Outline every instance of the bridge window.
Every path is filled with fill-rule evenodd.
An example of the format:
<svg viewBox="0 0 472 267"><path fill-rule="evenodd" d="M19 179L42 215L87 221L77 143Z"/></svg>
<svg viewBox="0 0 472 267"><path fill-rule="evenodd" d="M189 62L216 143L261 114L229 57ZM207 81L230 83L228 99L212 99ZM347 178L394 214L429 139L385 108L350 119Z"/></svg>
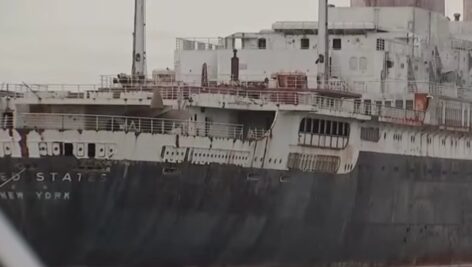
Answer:
<svg viewBox="0 0 472 267"><path fill-rule="evenodd" d="M333 40L333 50L341 50L342 48L342 40L340 38L336 38L334 39Z"/></svg>
<svg viewBox="0 0 472 267"><path fill-rule="evenodd" d="M379 39L381 38L377 39L376 48L377 51L384 51L385 49L385 40L383 39Z"/></svg>
<svg viewBox="0 0 472 267"><path fill-rule="evenodd" d="M266 49L266 45L267 43L265 38L262 38L258 39L258 48L261 49Z"/></svg>
<svg viewBox="0 0 472 267"><path fill-rule="evenodd" d="M301 49L309 49L310 47L310 40L307 38L302 38L301 41Z"/></svg>

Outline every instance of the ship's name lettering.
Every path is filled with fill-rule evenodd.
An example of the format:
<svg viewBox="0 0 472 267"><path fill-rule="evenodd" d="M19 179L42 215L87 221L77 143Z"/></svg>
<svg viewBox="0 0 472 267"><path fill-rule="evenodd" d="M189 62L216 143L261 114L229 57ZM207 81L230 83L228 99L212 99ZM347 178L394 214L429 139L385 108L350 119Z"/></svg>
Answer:
<svg viewBox="0 0 472 267"><path fill-rule="evenodd" d="M56 172L37 172L34 176L35 182L69 182L71 183L75 181L80 183L81 182L105 182L107 179L107 174L105 173L88 174L78 173L63 173L63 174ZM0 173L0 182L12 181L14 182L18 181L22 179L22 174L15 174L12 176L5 173Z"/></svg>
<svg viewBox="0 0 472 267"><path fill-rule="evenodd" d="M70 200L70 192L41 192L37 191L39 192L34 192L34 198L38 200ZM0 192L0 200L24 200L25 198L25 193L23 192L15 192L12 191L8 192Z"/></svg>

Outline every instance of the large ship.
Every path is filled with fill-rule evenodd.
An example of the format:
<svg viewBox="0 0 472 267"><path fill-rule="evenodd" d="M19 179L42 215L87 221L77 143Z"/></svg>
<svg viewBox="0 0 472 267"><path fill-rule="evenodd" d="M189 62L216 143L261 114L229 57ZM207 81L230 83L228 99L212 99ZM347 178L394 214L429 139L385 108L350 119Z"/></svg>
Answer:
<svg viewBox="0 0 472 267"><path fill-rule="evenodd" d="M472 72L472 24L457 17L452 21L436 10L418 7L332 7L324 0L319 1L319 22L275 22L271 29L252 33L238 33L216 39L178 38L175 54L175 69L146 73L145 0L136 0L136 7L132 72L111 77L103 76L99 85L2 84L0 92L0 208L47 266L390 266L472 264Z"/></svg>

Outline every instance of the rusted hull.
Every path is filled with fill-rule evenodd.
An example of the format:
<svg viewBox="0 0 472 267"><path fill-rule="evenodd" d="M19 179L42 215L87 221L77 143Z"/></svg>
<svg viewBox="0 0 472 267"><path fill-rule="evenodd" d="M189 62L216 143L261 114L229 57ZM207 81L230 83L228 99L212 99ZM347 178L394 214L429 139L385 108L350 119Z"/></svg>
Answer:
<svg viewBox="0 0 472 267"><path fill-rule="evenodd" d="M369 153L361 153L358 167L350 175L337 175L245 169L221 165L197 166L184 164L172 165L140 162L82 161L73 158L11 159L0 159L0 206L48 266L309 266L391 266L441 264L472 262L472 166L468 161L440 160Z"/></svg>

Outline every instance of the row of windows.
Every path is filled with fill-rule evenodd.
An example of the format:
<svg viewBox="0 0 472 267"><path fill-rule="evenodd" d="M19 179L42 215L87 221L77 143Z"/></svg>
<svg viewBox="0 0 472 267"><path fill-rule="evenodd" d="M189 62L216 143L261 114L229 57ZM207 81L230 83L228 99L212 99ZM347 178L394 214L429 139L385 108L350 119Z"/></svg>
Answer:
<svg viewBox="0 0 472 267"><path fill-rule="evenodd" d="M367 100L360 101L362 100L355 100L354 105L355 103L355 109L358 110L361 108L361 104L365 104L366 110L370 110L370 109L374 104L376 105L378 109L379 109L383 108L381 107L402 109L413 110L414 108L414 101L412 100L405 100L407 101L402 100L398 100L392 101L388 100L384 101L377 101L373 102L370 100L365 99Z"/></svg>
<svg viewBox="0 0 472 267"><path fill-rule="evenodd" d="M330 47L334 50L341 50L342 48L342 39L340 38L334 38L332 41L332 47ZM300 41L300 49L310 49L310 39L308 38L301 38ZM376 42L376 49L379 51L384 51L385 49L385 40L383 39L377 39ZM259 38L258 41L258 48L261 49L266 49L267 47L267 40L264 38Z"/></svg>
<svg viewBox="0 0 472 267"><path fill-rule="evenodd" d="M361 131L361 139L365 141L372 141L379 142L375 140L377 136L375 132L377 128L362 128ZM392 135L394 141L402 141L403 139L403 134L399 133L396 133ZM458 141L456 140L450 140L450 146L458 146ZM410 142L415 144L416 140L416 136L412 135L411 137L410 135ZM426 141L429 145L433 143L433 141L432 137L427 137ZM471 148L472 146L472 142L467 140L465 144L467 148ZM447 144L447 140L445 139L441 139L441 145L446 146ZM383 139L387 139L387 133L384 133Z"/></svg>
<svg viewBox="0 0 472 267"><path fill-rule="evenodd" d="M348 123L335 121L307 118L305 118L300 122L299 133L312 134L328 135L335 136L340 136L349 137L350 127Z"/></svg>

